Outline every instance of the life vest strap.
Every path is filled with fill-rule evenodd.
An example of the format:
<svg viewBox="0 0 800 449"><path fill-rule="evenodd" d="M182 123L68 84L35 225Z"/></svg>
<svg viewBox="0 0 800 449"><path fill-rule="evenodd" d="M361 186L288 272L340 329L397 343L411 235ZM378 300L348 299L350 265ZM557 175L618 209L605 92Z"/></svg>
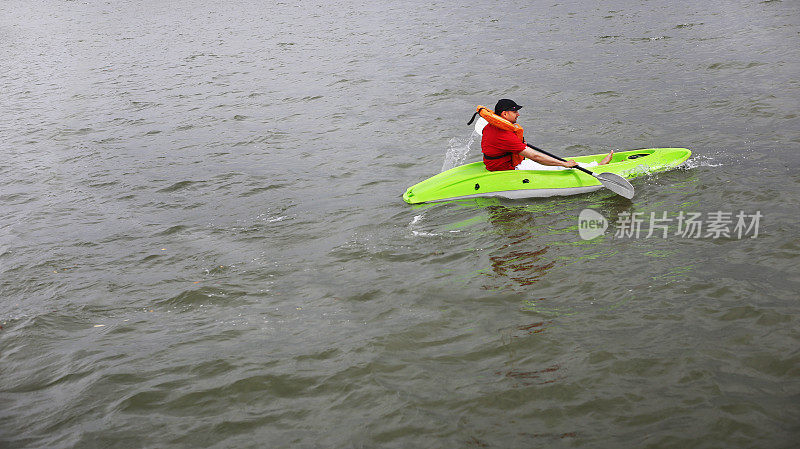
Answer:
<svg viewBox="0 0 800 449"><path fill-rule="evenodd" d="M509 156L515 154L513 153L509 152L499 156L489 156L484 153L483 156L486 159L492 160L501 159Z"/></svg>

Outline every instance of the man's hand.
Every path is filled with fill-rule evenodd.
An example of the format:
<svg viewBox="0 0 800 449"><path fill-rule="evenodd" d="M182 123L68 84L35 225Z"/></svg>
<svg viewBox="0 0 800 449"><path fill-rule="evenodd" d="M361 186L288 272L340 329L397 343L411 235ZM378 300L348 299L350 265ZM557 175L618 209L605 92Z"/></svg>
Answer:
<svg viewBox="0 0 800 449"><path fill-rule="evenodd" d="M571 159L562 163L563 166L569 168L571 168L577 166L577 162L575 160Z"/></svg>

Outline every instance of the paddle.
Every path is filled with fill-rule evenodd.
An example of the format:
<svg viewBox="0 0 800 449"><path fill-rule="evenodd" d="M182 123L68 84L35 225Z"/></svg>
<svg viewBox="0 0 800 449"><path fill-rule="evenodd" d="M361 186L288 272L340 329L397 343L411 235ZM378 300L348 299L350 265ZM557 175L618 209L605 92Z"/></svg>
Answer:
<svg viewBox="0 0 800 449"><path fill-rule="evenodd" d="M625 178L613 173L595 173L580 166L575 166L574 168L584 172L596 178L605 187L613 192L630 200L634 195L634 188ZM482 136L482 129L489 123L480 116L475 125L475 132ZM530 144L526 143L526 146L563 162L567 162L562 158L557 156Z"/></svg>

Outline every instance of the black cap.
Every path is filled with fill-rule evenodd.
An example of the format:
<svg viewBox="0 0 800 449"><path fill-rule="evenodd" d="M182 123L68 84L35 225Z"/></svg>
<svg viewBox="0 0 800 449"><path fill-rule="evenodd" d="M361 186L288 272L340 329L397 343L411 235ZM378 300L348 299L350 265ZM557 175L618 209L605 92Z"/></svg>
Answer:
<svg viewBox="0 0 800 449"><path fill-rule="evenodd" d="M522 106L517 105L515 102L509 99L500 99L495 106L494 110L495 114L500 115L504 111L510 110L511 111L516 111L522 108Z"/></svg>

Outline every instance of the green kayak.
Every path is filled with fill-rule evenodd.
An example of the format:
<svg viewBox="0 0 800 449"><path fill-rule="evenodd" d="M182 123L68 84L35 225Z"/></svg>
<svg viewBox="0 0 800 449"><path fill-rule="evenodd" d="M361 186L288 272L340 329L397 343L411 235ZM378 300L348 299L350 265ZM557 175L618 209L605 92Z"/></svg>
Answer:
<svg viewBox="0 0 800 449"><path fill-rule="evenodd" d="M444 171L411 187L404 193L403 198L407 203L412 204L478 197L501 197L511 199L573 195L594 191L604 187L596 178L575 169L487 171L483 162L475 162ZM612 159L608 164L591 167L590 170L596 173L614 173L626 178L632 178L654 172L665 171L681 164L691 156L691 151L684 148L657 148L615 152ZM599 162L606 154L570 157L580 163Z"/></svg>

